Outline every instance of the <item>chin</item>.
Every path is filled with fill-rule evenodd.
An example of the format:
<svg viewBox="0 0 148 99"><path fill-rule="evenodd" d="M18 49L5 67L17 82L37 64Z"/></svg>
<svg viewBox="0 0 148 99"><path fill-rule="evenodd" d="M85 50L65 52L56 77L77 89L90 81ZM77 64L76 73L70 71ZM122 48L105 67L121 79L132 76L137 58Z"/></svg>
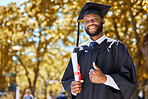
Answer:
<svg viewBox="0 0 148 99"><path fill-rule="evenodd" d="M95 34L97 32L95 31L89 31L90 34Z"/></svg>
<svg viewBox="0 0 148 99"><path fill-rule="evenodd" d="M90 33L91 35L95 35L97 33Z"/></svg>

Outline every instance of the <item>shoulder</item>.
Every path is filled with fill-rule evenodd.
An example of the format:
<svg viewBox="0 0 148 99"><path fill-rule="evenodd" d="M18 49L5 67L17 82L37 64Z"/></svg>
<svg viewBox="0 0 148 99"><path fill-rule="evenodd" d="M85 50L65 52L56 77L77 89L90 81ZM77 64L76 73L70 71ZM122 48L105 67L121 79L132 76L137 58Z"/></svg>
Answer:
<svg viewBox="0 0 148 99"><path fill-rule="evenodd" d="M125 46L126 48L126 45L122 42L120 40L116 40L109 38L107 38L107 42L110 43L111 43L118 46Z"/></svg>
<svg viewBox="0 0 148 99"><path fill-rule="evenodd" d="M23 98L24 99L28 96L26 95L24 95Z"/></svg>
<svg viewBox="0 0 148 99"><path fill-rule="evenodd" d="M115 49L113 48L120 50L126 50L127 49L126 45L122 42L118 40L110 39L112 38L107 38L107 43L109 43L108 49Z"/></svg>
<svg viewBox="0 0 148 99"><path fill-rule="evenodd" d="M29 96L33 98L33 95L32 94Z"/></svg>
<svg viewBox="0 0 148 99"><path fill-rule="evenodd" d="M78 47L74 48L73 52L77 52L88 49L89 47L88 48L89 44L89 41L85 42L79 45Z"/></svg>
<svg viewBox="0 0 148 99"><path fill-rule="evenodd" d="M25 98L27 95L24 95Z"/></svg>

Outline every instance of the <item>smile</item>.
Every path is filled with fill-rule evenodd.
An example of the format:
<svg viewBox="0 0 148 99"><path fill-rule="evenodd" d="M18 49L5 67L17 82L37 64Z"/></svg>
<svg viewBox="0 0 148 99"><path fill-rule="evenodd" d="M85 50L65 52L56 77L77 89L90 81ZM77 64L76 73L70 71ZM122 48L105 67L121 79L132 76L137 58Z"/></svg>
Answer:
<svg viewBox="0 0 148 99"><path fill-rule="evenodd" d="M95 29L97 27L93 25L94 26L89 26L88 29Z"/></svg>

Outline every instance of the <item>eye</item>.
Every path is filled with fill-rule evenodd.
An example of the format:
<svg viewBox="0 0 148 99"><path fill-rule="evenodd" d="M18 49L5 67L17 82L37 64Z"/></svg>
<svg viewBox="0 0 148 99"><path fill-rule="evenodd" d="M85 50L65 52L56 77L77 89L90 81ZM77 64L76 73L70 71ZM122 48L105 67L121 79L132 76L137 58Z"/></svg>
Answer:
<svg viewBox="0 0 148 99"><path fill-rule="evenodd" d="M99 20L98 18L94 18L93 21L95 22Z"/></svg>
<svg viewBox="0 0 148 99"><path fill-rule="evenodd" d="M84 23L86 24L90 21L87 20L85 20Z"/></svg>

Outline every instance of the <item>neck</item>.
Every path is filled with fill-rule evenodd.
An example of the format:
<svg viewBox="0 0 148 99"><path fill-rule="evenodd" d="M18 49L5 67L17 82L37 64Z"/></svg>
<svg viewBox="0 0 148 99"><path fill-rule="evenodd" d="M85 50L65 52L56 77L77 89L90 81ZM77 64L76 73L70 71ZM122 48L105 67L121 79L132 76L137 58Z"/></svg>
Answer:
<svg viewBox="0 0 148 99"><path fill-rule="evenodd" d="M103 32L102 32L97 35L90 38L94 41L95 41L101 37L103 36Z"/></svg>

